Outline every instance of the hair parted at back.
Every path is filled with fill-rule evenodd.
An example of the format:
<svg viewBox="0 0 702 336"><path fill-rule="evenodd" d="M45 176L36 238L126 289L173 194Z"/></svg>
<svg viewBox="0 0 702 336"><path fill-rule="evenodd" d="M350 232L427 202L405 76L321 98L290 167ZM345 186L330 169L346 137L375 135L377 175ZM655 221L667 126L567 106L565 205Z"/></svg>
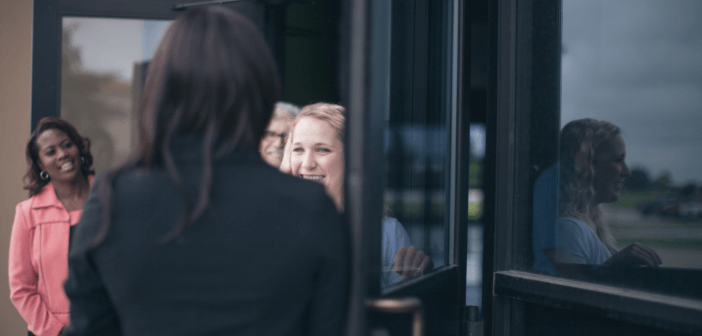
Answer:
<svg viewBox="0 0 702 336"><path fill-rule="evenodd" d="M177 226L170 238L180 233L191 223L198 219L208 205L212 181L212 165L214 160L230 152L236 147L246 147L257 148L272 115L274 105L281 95L281 86L274 60L261 33L249 19L220 5L192 7L179 16L166 33L149 65L139 108L139 149L137 155L124 165L106 174L100 195L103 211L103 225L93 241L93 247L99 244L107 234L111 217L111 184L118 173L133 167L151 167L156 160L165 167L167 173L178 186L186 202L184 221ZM203 138L201 186L197 203L192 207L175 165L170 148L173 138L196 136Z"/></svg>
<svg viewBox="0 0 702 336"><path fill-rule="evenodd" d="M39 167L39 150L36 143L38 137L45 131L52 129L56 129L65 133L76 146L82 158L81 167L81 172L85 178L96 173L92 167L93 161L93 157L90 151L90 142L89 138L81 136L77 131L74 126L65 120L57 117L45 117L40 120L37 126L31 135L26 147L26 157L28 168L22 180L29 180L24 187L25 190L29 190L29 196L31 197L40 193L44 186L50 182L51 176L46 180L41 179L39 175L41 171Z"/></svg>
<svg viewBox="0 0 702 336"><path fill-rule="evenodd" d="M609 122L586 118L572 121L564 126L560 134L560 151L559 214L563 217L571 217L582 220L590 226L600 239L610 251L615 252L615 241L608 227L603 221L600 206L593 206L592 202L595 196L594 182L595 174L594 165L597 151L605 144L614 139L621 134L621 129Z"/></svg>
<svg viewBox="0 0 702 336"><path fill-rule="evenodd" d="M335 104L321 102L304 106L301 110L294 122L291 128L291 134L300 119L306 117L310 117L329 122L330 124L336 131L337 138L343 143L344 142L345 126L345 110L343 106Z"/></svg>

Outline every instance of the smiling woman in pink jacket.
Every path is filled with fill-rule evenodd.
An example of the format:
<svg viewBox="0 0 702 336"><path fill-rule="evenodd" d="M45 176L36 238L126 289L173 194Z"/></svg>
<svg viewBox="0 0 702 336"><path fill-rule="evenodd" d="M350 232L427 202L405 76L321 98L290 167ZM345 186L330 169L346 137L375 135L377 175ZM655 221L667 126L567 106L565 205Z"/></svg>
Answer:
<svg viewBox="0 0 702 336"><path fill-rule="evenodd" d="M80 218L84 202L89 192L89 176L94 174L89 140L80 136L72 125L60 118L48 117L42 119L27 144L26 156L28 169L24 177L28 183L23 187L29 191L30 198L17 205L11 238L9 258L9 279L12 302L28 324L29 335L61 335L69 320L69 302L63 290L62 285L67 276L67 258L71 231Z"/></svg>

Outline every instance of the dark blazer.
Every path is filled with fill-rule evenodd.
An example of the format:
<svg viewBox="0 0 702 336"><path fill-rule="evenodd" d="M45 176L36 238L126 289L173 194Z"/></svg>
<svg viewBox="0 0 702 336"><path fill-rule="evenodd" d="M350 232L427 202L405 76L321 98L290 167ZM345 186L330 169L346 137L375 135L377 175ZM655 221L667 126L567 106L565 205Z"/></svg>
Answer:
<svg viewBox="0 0 702 336"><path fill-rule="evenodd" d="M343 331L348 291L349 266L347 229L321 184L286 175L267 165L254 149L240 148L214 164L210 205L202 217L174 239L166 243L159 242L182 218L184 201L178 189L161 168L131 170L120 174L113 183L114 217L108 234L103 243L93 250L85 250L99 223L101 210L96 191L103 179L97 181L77 229L69 257L69 277L65 284L66 293L71 302L71 324L65 335L340 335ZM179 141L172 148L192 204L196 203L200 183L201 157L198 141Z"/></svg>

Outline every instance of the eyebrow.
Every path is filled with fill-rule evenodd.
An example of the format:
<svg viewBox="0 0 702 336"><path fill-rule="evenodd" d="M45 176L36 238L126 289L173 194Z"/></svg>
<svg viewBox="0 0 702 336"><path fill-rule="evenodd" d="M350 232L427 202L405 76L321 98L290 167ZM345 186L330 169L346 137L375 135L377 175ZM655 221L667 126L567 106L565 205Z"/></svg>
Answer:
<svg viewBox="0 0 702 336"><path fill-rule="evenodd" d="M331 147L331 144L319 142L318 143L314 143L313 146L321 146L319 145L327 146ZM292 145L300 145L300 144L299 140L298 142L293 142Z"/></svg>
<svg viewBox="0 0 702 336"><path fill-rule="evenodd" d="M55 147L53 146L55 145L52 144L48 145L42 149L41 150L41 151L45 151L46 150ZM59 143L59 145L63 145L66 141L71 141L71 139L69 138L67 138L63 140Z"/></svg>

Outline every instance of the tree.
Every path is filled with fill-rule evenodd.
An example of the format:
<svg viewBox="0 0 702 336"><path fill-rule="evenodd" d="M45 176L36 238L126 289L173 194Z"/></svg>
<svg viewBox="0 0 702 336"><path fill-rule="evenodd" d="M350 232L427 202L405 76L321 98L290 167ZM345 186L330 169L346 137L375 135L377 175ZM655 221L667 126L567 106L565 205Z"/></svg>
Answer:
<svg viewBox="0 0 702 336"><path fill-rule="evenodd" d="M662 191L668 191L672 185L672 179L669 172L664 172L655 179L654 184L657 190Z"/></svg>
<svg viewBox="0 0 702 336"><path fill-rule="evenodd" d="M690 182L683 187L681 189L679 192L682 197L685 198L689 198L695 195L697 188L697 187L696 183L694 183Z"/></svg>
<svg viewBox="0 0 702 336"><path fill-rule="evenodd" d="M629 190L638 191L646 191L650 189L651 185L651 180L648 171L644 168L635 168L631 170L631 176L624 181L625 188Z"/></svg>
<svg viewBox="0 0 702 336"><path fill-rule="evenodd" d="M106 97L105 89L108 85L113 84L118 80L111 74L102 74L86 71L83 67L81 54L81 49L73 43L73 35L77 27L76 25L63 28L62 50L61 117L72 123L81 135L87 137L91 140L91 151L94 161L93 166L98 174L103 171L113 166L115 152L115 143L108 131L110 122L116 118L126 118L127 114L121 104L115 104L113 99Z"/></svg>

